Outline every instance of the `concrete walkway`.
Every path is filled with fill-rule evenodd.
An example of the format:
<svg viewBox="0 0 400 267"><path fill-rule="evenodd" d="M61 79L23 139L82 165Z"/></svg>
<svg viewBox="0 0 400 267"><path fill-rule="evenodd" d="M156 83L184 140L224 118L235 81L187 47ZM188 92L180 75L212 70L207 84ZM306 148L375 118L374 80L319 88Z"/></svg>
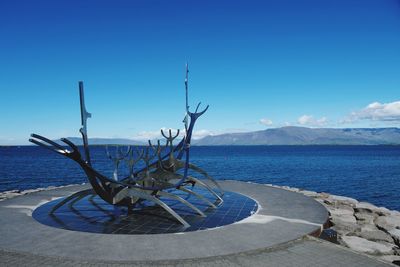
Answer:
<svg viewBox="0 0 400 267"><path fill-rule="evenodd" d="M97 234L65 230L41 224L31 217L32 211L38 206L55 198L67 196L88 186L75 186L33 193L0 202L0 266L392 266L366 256L352 252L342 247L313 238L307 235L318 233L328 218L328 212L322 205L313 199L297 193L267 186L234 181L220 181L224 189L247 195L258 202L259 209L254 215L237 223L213 229L173 234L137 235Z"/></svg>
<svg viewBox="0 0 400 267"><path fill-rule="evenodd" d="M355 253L347 249L331 243L310 237L303 238L274 248L264 249L249 252L245 252L229 255L187 260L159 261L131 262L111 262L97 261L93 260L89 261L82 260L78 261L64 258L40 256L24 253L10 252L0 251L0 260L1 266L56 266L60 267L67 266L123 266L162 267L179 266L184 267L227 266L225 267L248 266L254 267L261 266L278 266L282 267L295 266L314 267L312 266L327 267L340 267L345 266L358 267L370 267L374 266L389 267L394 265L384 263L364 255Z"/></svg>

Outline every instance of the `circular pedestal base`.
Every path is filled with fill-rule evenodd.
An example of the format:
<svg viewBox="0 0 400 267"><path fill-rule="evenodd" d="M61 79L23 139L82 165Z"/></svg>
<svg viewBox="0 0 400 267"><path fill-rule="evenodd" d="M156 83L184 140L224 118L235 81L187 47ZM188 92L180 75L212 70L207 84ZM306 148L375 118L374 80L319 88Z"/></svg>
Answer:
<svg viewBox="0 0 400 267"><path fill-rule="evenodd" d="M256 201L258 205L258 209L256 213L240 221L220 227L196 231L160 234L101 234L78 231L71 231L42 224L32 217L32 212L37 208L48 202L88 188L88 186L78 186L38 192L0 202L0 250L13 251L24 253L85 261L129 262L160 261L171 261L183 259L194 259L227 255L275 247L300 238L306 235L321 231L323 224L328 220L328 212L322 205L313 199L300 194L263 185L234 181L219 181L225 191L234 192L248 197Z"/></svg>

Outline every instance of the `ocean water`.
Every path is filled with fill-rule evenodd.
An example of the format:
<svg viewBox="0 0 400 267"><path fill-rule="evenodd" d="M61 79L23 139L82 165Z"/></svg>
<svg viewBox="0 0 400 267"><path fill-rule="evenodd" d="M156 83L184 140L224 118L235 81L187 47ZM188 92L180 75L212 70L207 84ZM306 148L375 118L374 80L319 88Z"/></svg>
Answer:
<svg viewBox="0 0 400 267"><path fill-rule="evenodd" d="M263 184L267 183L279 185L286 185L314 191L323 192L352 197L361 201L365 201L392 209L400 210L400 146L233 146L211 147L197 147L193 146L191 150L191 161L206 170L217 179L229 179L254 182ZM39 147L30 146L20 147L0 147L0 191L16 189L21 190L40 187L55 186L85 182L86 178L83 172L77 164L71 160ZM111 161L107 159L104 147L92 147L91 151L95 168L111 176L113 169ZM121 176L127 173L126 167L123 163L120 167Z"/></svg>

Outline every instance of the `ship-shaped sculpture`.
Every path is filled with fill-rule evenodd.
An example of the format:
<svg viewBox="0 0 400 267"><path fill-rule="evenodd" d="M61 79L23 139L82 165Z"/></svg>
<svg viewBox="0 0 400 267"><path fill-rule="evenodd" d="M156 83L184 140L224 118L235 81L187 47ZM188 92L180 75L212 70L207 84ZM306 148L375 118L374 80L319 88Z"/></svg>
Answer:
<svg viewBox="0 0 400 267"><path fill-rule="evenodd" d="M125 206L131 211L135 205L144 201L150 201L160 206L165 210L185 227L191 227L180 215L159 198L162 197L177 200L188 207L200 216L206 216L202 211L185 199L173 193L173 189L185 192L199 199L213 209L222 204L223 191L217 182L202 169L190 163L190 145L193 130L197 119L207 111L209 106L199 112L200 102L193 113L189 111L188 100L188 66L186 66L185 88L186 92L186 113L183 121L185 132L183 137L179 143L174 146L174 141L179 135L179 129L174 135L170 129L168 132L160 131L165 140L165 145L161 145L160 141L153 145L149 139L148 146L140 149L131 147L124 153L118 148L115 156L111 156L107 148L107 156L114 161L115 167L112 179L101 173L92 166L87 130L87 121L92 115L87 111L85 104L83 82L79 82L81 118L81 125L80 132L82 136L84 155L82 155L77 146L65 137L61 139L65 146L37 134L32 134L29 141L73 160L78 163L85 173L92 188L78 192L67 197L54 206L50 213L54 213L62 206L67 204L72 205L87 196L92 195L97 195L110 205ZM124 159L129 169L129 175L119 180L117 172L119 164ZM194 185L203 187L216 198L211 200L195 191L191 190ZM189 169L192 173L199 174L201 178L189 175ZM140 161L144 167L138 168Z"/></svg>

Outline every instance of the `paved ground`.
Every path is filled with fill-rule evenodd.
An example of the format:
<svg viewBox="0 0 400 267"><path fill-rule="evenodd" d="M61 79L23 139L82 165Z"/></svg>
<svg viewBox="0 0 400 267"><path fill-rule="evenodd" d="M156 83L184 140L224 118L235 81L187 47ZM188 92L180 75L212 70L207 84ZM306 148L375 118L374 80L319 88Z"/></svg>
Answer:
<svg viewBox="0 0 400 267"><path fill-rule="evenodd" d="M67 266L110 266L114 267L121 266L163 267L178 266L184 267L221 266L231 267L240 266L249 266L253 267L262 266L278 266L282 267L293 266L314 267L312 266L329 267L349 266L354 267L370 267L375 266L388 267L393 265L384 263L363 255L357 254L339 246L313 238L306 237L299 240L293 241L274 248L264 249L230 255L213 257L198 259L185 260L142 262L115 262L72 260L63 258L39 256L30 254L22 253L0 251L0 260L1 266L56 266L60 267Z"/></svg>
<svg viewBox="0 0 400 267"><path fill-rule="evenodd" d="M30 216L32 212L37 206L58 197L65 196L84 188L84 186L76 186L38 192L0 202L0 266L173 266L344 266L390 266L365 256L354 253L336 245L311 238L306 235L319 231L328 218L328 213L321 204L310 198L300 194L266 186L232 181L222 181L224 189L244 194L256 200L260 206L256 214L241 222L215 229L176 234L146 235L130 235L96 234L59 229L40 224Z"/></svg>
<svg viewBox="0 0 400 267"><path fill-rule="evenodd" d="M256 200L260 206L256 214L242 221L219 228L191 232L155 235L134 235L100 234L65 230L44 225L36 221L31 215L32 211L38 206L56 197L68 195L77 190L81 190L83 186L69 187L46 191L37 192L0 202L0 249L47 256L74 258L77 259L142 261L149 260L172 260L189 258L200 258L231 254L265 248L295 240L315 231L319 231L328 218L327 210L319 203L313 199L297 193L262 185L231 181L224 181L220 184L227 190L244 194Z"/></svg>

